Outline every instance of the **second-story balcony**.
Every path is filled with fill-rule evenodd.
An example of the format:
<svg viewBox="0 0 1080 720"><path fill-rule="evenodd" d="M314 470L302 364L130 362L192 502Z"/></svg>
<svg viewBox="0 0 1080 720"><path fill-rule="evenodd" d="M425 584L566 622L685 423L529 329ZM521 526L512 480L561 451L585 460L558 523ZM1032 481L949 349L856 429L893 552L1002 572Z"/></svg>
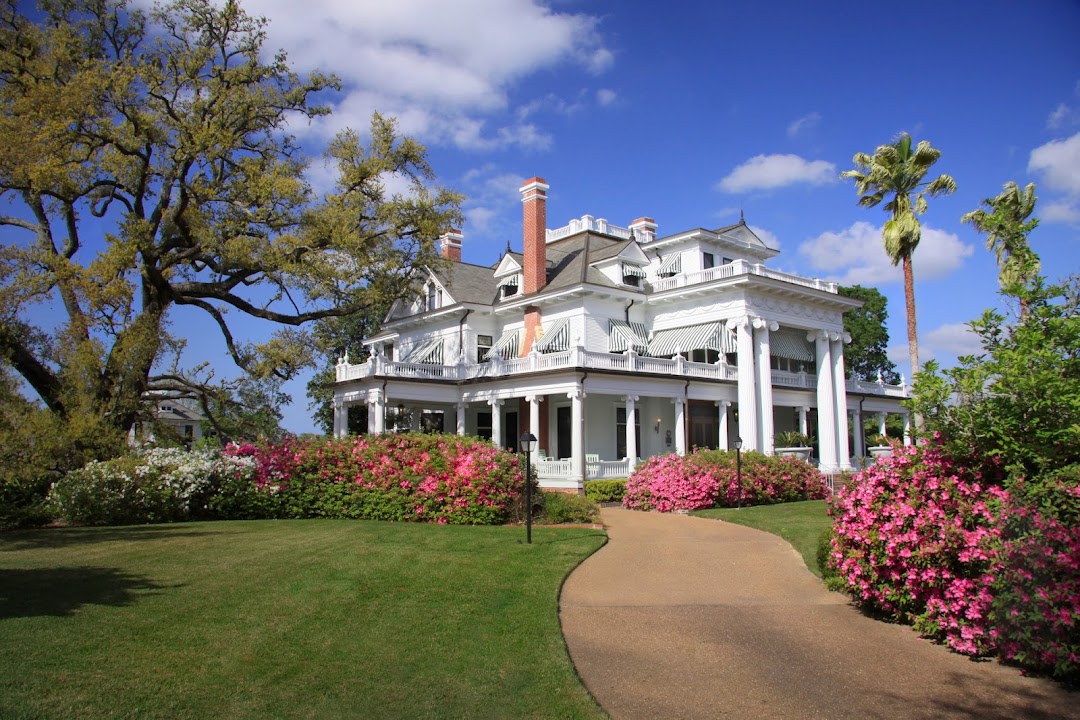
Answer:
<svg viewBox="0 0 1080 720"><path fill-rule="evenodd" d="M525 357L506 359L498 357L484 363L461 363L448 365L392 361L375 355L364 363L352 364L344 360L336 365L336 378L338 383L374 377L409 380L460 381L480 379L492 379L525 374L562 370L585 369L636 375L653 375L737 382L739 373L736 367L723 362L713 363L690 362L679 356L671 359L642 356L633 352L619 353L595 352L578 347L563 351L548 353L531 353ZM905 386L852 380L846 384L849 392L901 398L907 397ZM811 373L795 373L772 370L772 384L776 386L806 389L816 389L816 376Z"/></svg>
<svg viewBox="0 0 1080 720"><path fill-rule="evenodd" d="M749 275L773 279L834 294L838 292L838 283L771 270L760 264L751 263L744 260L736 260L733 262L700 271L679 274L646 283L648 290L655 293L691 286L713 281L736 278L740 276Z"/></svg>

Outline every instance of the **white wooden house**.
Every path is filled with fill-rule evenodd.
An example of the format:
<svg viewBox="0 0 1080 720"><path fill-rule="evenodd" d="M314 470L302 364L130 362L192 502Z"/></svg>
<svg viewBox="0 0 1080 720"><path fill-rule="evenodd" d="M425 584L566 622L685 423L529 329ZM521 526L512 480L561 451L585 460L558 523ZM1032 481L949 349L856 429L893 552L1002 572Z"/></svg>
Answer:
<svg viewBox="0 0 1080 720"><path fill-rule="evenodd" d="M461 262L462 235L455 231L442 237L443 253L453 260L448 273L431 273L416 301L395 303L381 331L367 341L371 357L357 364L343 357L336 366L335 435L346 434L347 405L367 404L368 432L390 431L388 420L408 416L411 425L485 437L515 450L520 434L529 430L540 439L534 458L544 487L574 489L594 477L625 477L640 458L702 446L728 448L740 436L745 448L772 453L777 432L796 429L816 438L816 460L826 473L852 468L852 457L863 456L861 433L849 434L865 413L908 415L900 405L906 387L845 380L843 313L861 302L838 295L835 283L770 270L765 264L779 252L766 246L744 222L713 230L699 228L657 238L655 221L644 216L623 228L587 215L558 229L547 229L545 180L533 177L522 188L524 240L521 253L509 252L493 267Z"/></svg>

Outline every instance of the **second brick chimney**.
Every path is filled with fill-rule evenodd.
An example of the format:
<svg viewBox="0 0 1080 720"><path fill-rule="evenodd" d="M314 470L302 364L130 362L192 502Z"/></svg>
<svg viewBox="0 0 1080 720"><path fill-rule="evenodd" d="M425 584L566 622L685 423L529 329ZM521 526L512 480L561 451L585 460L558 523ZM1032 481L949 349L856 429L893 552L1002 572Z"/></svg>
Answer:
<svg viewBox="0 0 1080 720"><path fill-rule="evenodd" d="M443 257L446 257L456 262L461 262L462 256L462 244L463 236L459 229L450 229L439 238L440 242L440 251Z"/></svg>
<svg viewBox="0 0 1080 720"><path fill-rule="evenodd" d="M546 193L549 187L542 178L533 177L520 188L523 205L523 293L527 295L538 292L546 285L547 279L546 246ZM525 331L521 349L521 356L527 355L536 339L536 332L541 323L541 314L538 307L529 306L525 308Z"/></svg>

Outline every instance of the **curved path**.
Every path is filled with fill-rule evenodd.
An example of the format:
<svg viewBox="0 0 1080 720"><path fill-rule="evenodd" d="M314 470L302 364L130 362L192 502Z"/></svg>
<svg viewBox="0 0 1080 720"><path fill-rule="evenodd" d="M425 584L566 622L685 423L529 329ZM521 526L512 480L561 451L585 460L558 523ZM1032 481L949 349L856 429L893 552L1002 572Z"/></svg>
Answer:
<svg viewBox="0 0 1080 720"><path fill-rule="evenodd" d="M604 508L602 516L611 540L569 576L561 594L561 620L570 654L587 687L613 718L973 718L1080 718L1080 693L1069 693L1052 682L1022 677L1017 671L991 662L975 662L919 638L911 629L869 619L851 606L843 595L826 591L789 544L768 533L714 520Z"/></svg>

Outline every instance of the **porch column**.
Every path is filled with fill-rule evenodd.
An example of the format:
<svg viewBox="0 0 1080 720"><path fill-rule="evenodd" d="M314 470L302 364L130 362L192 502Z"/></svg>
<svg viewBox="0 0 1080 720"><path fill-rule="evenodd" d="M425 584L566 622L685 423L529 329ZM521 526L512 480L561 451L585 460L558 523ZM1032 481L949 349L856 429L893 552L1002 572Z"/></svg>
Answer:
<svg viewBox="0 0 1080 720"><path fill-rule="evenodd" d="M681 456L686 455L686 424L685 411L686 407L684 398L675 398L673 400L675 411L675 430L674 428L676 453Z"/></svg>
<svg viewBox="0 0 1080 720"><path fill-rule="evenodd" d="M466 425L466 415L467 403L458 403L456 406L456 431L459 436L464 436L466 433L465 423Z"/></svg>
<svg viewBox="0 0 1080 720"><path fill-rule="evenodd" d="M778 322L757 318L753 321L755 340L757 378L759 425L758 446L765 454L772 455L774 447L773 396L772 390L770 330L778 330Z"/></svg>
<svg viewBox="0 0 1080 720"><path fill-rule="evenodd" d="M635 427L636 429L635 417L637 396L631 395L626 395L625 400L625 442L626 452L629 463L629 470L632 471L635 466L638 454Z"/></svg>
<svg viewBox="0 0 1080 720"><path fill-rule="evenodd" d="M581 487L585 477L584 431L583 422L583 403L585 392L579 387L567 393L567 397L572 401L571 412L571 468L570 479L576 481Z"/></svg>
<svg viewBox="0 0 1080 720"><path fill-rule="evenodd" d="M829 336L826 331L817 331L807 336L816 342L816 360L818 424L818 437L820 452L819 462L822 469L829 472L837 470L839 463L836 428L837 412L833 382L834 377Z"/></svg>
<svg viewBox="0 0 1080 720"><path fill-rule="evenodd" d="M843 346L845 338L841 334L831 342L831 355L834 378L834 390L836 394L838 455L841 470L851 470L850 453L848 434L848 411L847 406Z"/></svg>
<svg viewBox="0 0 1080 720"><path fill-rule="evenodd" d="M743 441L743 448L747 450L757 450L758 425L754 365L753 340L749 318L741 318L728 321L730 327L735 327L737 339L739 434Z"/></svg>
<svg viewBox="0 0 1080 720"><path fill-rule="evenodd" d="M340 398L335 398L333 402L333 437L338 438L343 437L347 426L347 422L343 422L343 417L348 412L343 402Z"/></svg>
<svg viewBox="0 0 1080 720"><path fill-rule="evenodd" d="M376 406L374 400L369 398L366 404L367 408L366 434L371 435L376 433L375 426Z"/></svg>
<svg viewBox="0 0 1080 720"><path fill-rule="evenodd" d="M798 408L799 416L799 431L802 435L807 436L809 435L808 428L808 416L809 406L801 406Z"/></svg>
<svg viewBox="0 0 1080 720"><path fill-rule="evenodd" d="M886 421L887 413L885 412L878 413L879 417L879 434L883 436L887 434L887 426Z"/></svg>
<svg viewBox="0 0 1080 720"><path fill-rule="evenodd" d="M912 445L911 422L911 417L910 413L905 413L903 417L903 435L904 433L903 442L904 446L908 446Z"/></svg>
<svg viewBox="0 0 1080 720"><path fill-rule="evenodd" d="M714 403L718 408L719 421L718 448L724 450L729 450L729 443L728 418L730 405L730 401L718 401Z"/></svg>
<svg viewBox="0 0 1080 720"><path fill-rule="evenodd" d="M863 458L866 454L864 445L863 430L863 424L861 411L857 407L852 411L853 418L854 454L856 458Z"/></svg>
<svg viewBox="0 0 1080 720"><path fill-rule="evenodd" d="M376 390L374 394L374 399L373 403L374 407L374 431L377 435L383 433L385 429L385 399L381 390Z"/></svg>
<svg viewBox="0 0 1080 720"><path fill-rule="evenodd" d="M419 432L421 428L421 406L414 406L406 409L410 412L410 427L412 432Z"/></svg>
<svg viewBox="0 0 1080 720"><path fill-rule="evenodd" d="M535 468L539 460L539 456L540 444L539 440L540 434L539 428L540 422L540 403L543 399L543 396L535 395L527 395L526 400L529 404L529 432L533 434L537 439L533 450L530 454L530 461Z"/></svg>
<svg viewBox="0 0 1080 720"><path fill-rule="evenodd" d="M502 421L501 408L503 400L489 400L488 403L491 407L492 419L492 435L491 442L497 447L502 448Z"/></svg>

